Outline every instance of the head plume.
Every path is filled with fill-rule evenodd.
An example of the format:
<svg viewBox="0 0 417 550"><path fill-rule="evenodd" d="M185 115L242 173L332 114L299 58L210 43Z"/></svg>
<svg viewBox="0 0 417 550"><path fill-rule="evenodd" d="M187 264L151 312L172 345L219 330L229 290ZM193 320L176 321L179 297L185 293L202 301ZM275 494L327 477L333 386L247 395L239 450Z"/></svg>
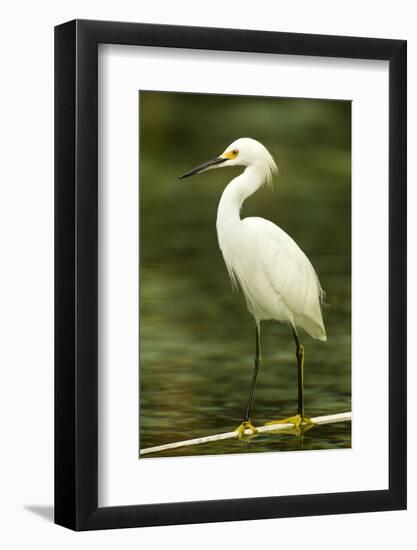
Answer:
<svg viewBox="0 0 417 550"><path fill-rule="evenodd" d="M227 147L222 156L227 158L229 160L228 165L261 166L265 173L265 183L268 187L272 187L274 176L278 174L278 168L272 156L265 146L258 141L251 138L239 138Z"/></svg>

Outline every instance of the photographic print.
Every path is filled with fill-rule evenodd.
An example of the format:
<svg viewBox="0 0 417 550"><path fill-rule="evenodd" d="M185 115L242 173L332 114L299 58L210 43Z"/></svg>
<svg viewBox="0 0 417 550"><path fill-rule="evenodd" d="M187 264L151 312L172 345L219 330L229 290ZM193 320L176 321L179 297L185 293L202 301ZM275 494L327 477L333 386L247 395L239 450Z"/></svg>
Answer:
<svg viewBox="0 0 417 550"><path fill-rule="evenodd" d="M140 458L351 448L351 102L339 100L238 96L149 91L139 91L140 240L140 363L139 436Z"/></svg>
<svg viewBox="0 0 417 550"><path fill-rule="evenodd" d="M101 21L72 20L55 28L55 523L77 531L397 510L407 508L406 259L406 97L407 41L400 40ZM370 439L368 419L375 409L379 414ZM294 477L290 461L304 462Z"/></svg>

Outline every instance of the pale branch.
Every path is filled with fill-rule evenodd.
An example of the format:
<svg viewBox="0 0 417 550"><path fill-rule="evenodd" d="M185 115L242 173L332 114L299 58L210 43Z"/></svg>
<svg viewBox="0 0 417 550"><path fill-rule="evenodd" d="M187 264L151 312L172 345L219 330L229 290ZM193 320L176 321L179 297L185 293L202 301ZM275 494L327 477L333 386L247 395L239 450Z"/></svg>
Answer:
<svg viewBox="0 0 417 550"><path fill-rule="evenodd" d="M236 431L229 432L218 434L177 442L151 447L140 450L140 456L143 456L147 454L170 450L183 447L192 446L229 439L235 439L239 437ZM350 422L352 418L352 412L345 412L334 414L311 418L314 425L321 425L342 422ZM283 423L281 424L264 425L257 427L257 434L274 433L287 430L296 427L291 423ZM248 429L243 433L246 435L252 435L252 431Z"/></svg>

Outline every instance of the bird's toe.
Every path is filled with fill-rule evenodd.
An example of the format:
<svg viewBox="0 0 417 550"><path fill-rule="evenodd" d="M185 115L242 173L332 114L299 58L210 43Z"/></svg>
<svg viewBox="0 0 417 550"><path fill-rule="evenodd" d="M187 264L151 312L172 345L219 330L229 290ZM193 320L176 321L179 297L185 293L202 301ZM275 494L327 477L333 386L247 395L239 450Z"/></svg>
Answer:
<svg viewBox="0 0 417 550"><path fill-rule="evenodd" d="M243 436L248 435L255 435L258 431L256 427L254 426L250 420L241 423L234 431L236 432L239 439L242 439ZM250 430L250 433L244 433L248 430Z"/></svg>
<svg viewBox="0 0 417 550"><path fill-rule="evenodd" d="M267 426L286 424L290 425L288 429L292 431L295 430L296 433L300 433L313 426L314 422L308 417L297 414L297 415L283 419L277 419L268 422L264 424Z"/></svg>

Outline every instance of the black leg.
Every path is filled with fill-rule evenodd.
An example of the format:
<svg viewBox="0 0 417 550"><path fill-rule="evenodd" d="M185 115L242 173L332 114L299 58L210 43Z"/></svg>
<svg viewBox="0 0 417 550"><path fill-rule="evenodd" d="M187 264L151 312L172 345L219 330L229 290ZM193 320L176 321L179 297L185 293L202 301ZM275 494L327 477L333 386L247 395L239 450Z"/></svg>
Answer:
<svg viewBox="0 0 417 550"><path fill-rule="evenodd" d="M255 364L253 376L252 381L250 388L248 400L243 422L247 422L250 421L251 410L253 397L256 384L257 375L261 360L260 330L260 323L256 323L256 343Z"/></svg>
<svg viewBox="0 0 417 550"><path fill-rule="evenodd" d="M300 415L302 421L304 421L304 348L300 343L298 335L294 326L293 329L293 334L296 345L297 368L298 374L298 415Z"/></svg>

